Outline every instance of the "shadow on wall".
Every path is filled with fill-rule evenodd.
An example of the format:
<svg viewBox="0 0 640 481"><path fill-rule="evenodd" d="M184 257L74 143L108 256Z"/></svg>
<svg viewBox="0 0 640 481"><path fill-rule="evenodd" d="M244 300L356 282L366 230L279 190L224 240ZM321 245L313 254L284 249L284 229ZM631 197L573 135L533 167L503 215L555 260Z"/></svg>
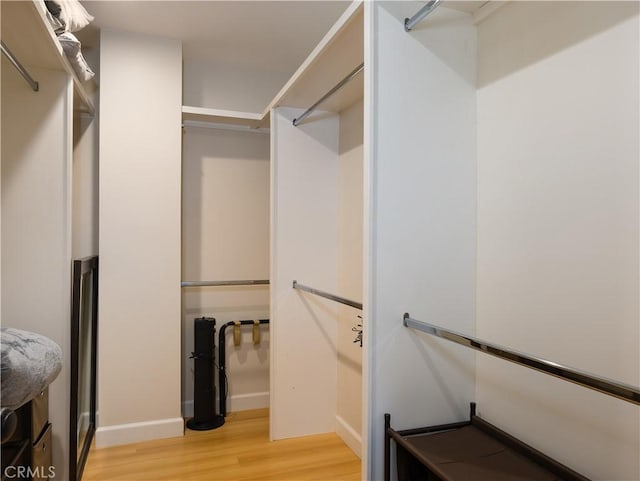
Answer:
<svg viewBox="0 0 640 481"><path fill-rule="evenodd" d="M398 43L394 47L400 51L407 52L409 56L398 55L385 59L385 63L391 61L397 64L394 70L398 72L403 72L407 77L422 78L425 62L407 62L406 58L436 57L439 64L447 65L442 70L451 74L453 78L460 79L469 85L475 85L476 77L475 63L468 60L476 56L475 47L474 29L468 27L474 22L471 16L462 12L444 7L440 7L435 10L425 19L414 27L412 31L401 36L397 36ZM416 13L418 4L410 2L392 2L384 2L384 7L381 11L385 17L380 23L392 25L400 32L404 32L404 18L410 17ZM424 88L437 89L437 81L432 85L425 85ZM428 75L426 79L432 78Z"/></svg>
<svg viewBox="0 0 640 481"><path fill-rule="evenodd" d="M494 15L487 18L478 31L478 51L482 57L479 63L478 80L478 89L487 85L603 32L624 21L639 15L640 3L636 2L577 1L557 2L532 2L508 3ZM535 23L539 28L533 29L524 27ZM508 21L504 21L506 15Z"/></svg>
<svg viewBox="0 0 640 481"><path fill-rule="evenodd" d="M40 132L44 131L61 99L65 99L66 91L65 74L60 72L44 71L31 67L30 73L41 80L39 92L34 92L25 82L21 75L12 67L3 65L2 70L2 99L12 98L11 104L7 103L8 107L2 108L2 137L12 140L2 144L2 183L6 188L11 185L12 179L18 170L25 169L26 160L31 164L40 159L32 160L29 153L32 149L31 136L23 134L27 132ZM12 122L10 109L15 105L29 105L28 115L22 115L21 124L18 131L14 131L19 123ZM13 159L24 159L20 163Z"/></svg>
<svg viewBox="0 0 640 481"><path fill-rule="evenodd" d="M323 323L316 311L321 311L331 319L336 319L335 306L329 306L321 300L313 298L308 298L305 294L297 293L300 297L301 301L309 315L316 325L317 329L323 337L326 343L336 356L338 355L338 351L334 334L328 331L327 327ZM331 329L332 325L328 328Z"/></svg>
<svg viewBox="0 0 640 481"><path fill-rule="evenodd" d="M601 1L556 1L552 2L521 1L507 3L496 12L478 24L478 42L479 68L477 72L470 72L466 63L456 64L452 59L461 58L451 54L451 50L460 47L443 41L438 31L444 29L448 30L473 22L472 17L457 11L440 7L419 24L407 35L411 42L417 42L466 80L472 83L477 73L477 87L481 88L575 45L639 14L640 3L632 1L613 2ZM387 2L384 8L396 17L399 30L404 28L400 19L415 14L404 2ZM410 72L412 65L403 65L401 69ZM536 23L537 29L524 28Z"/></svg>
<svg viewBox="0 0 640 481"><path fill-rule="evenodd" d="M475 381L475 362L469 363L466 352L461 349L451 350L444 347L444 343L438 340L431 338L423 333L415 333L411 339L429 371L433 375L433 379L437 382L438 390L446 401L446 405L454 412L457 419L463 419L465 414L456 401L456 393L452 391L447 380L446 375L439 367L443 365L442 359L446 359L448 365L455 365L463 376L467 378L469 384L473 385Z"/></svg>

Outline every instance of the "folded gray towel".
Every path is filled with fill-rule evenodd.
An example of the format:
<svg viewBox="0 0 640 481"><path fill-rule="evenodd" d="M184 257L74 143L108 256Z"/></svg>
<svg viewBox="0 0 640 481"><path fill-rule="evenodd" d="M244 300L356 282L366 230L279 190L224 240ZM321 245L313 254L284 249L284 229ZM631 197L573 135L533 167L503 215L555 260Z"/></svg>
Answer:
<svg viewBox="0 0 640 481"><path fill-rule="evenodd" d="M27 331L11 328L0 328L1 355L0 362L1 375L0 396L0 406L15 410L32 399L53 382L61 370L62 366L62 350L54 341L42 335Z"/></svg>

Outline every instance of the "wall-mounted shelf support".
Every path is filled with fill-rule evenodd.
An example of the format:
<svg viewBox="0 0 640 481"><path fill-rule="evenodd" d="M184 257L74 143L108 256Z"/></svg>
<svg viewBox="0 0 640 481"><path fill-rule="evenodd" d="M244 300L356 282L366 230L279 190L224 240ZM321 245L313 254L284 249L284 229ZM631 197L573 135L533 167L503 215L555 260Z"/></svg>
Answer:
<svg viewBox="0 0 640 481"><path fill-rule="evenodd" d="M442 0L431 0L414 15L410 18L405 18L404 27L407 32L411 31L414 26L421 21L426 17L440 4Z"/></svg>
<svg viewBox="0 0 640 481"><path fill-rule="evenodd" d="M338 91L345 85L359 74L364 68L364 62L355 69L344 78L322 97L310 107L301 115L293 120L293 125L297 126L321 104L333 95Z"/></svg>
<svg viewBox="0 0 640 481"><path fill-rule="evenodd" d="M31 87L33 91L39 91L39 83L31 77L31 76L18 60L12 53L4 43L5 42L0 42L0 47L2 52L5 56L10 62L18 71Z"/></svg>

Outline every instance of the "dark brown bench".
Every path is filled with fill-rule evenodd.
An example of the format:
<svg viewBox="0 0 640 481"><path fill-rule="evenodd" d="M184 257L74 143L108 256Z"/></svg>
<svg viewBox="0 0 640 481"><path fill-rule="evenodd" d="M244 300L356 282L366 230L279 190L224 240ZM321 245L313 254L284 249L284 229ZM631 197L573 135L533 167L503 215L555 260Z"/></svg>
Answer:
<svg viewBox="0 0 640 481"><path fill-rule="evenodd" d="M385 481L390 481L390 458L392 439L396 445L397 481L562 481L589 481L587 478L542 453L477 416L475 403L471 403L470 420L464 422L397 431L391 428L389 414L385 414Z"/></svg>

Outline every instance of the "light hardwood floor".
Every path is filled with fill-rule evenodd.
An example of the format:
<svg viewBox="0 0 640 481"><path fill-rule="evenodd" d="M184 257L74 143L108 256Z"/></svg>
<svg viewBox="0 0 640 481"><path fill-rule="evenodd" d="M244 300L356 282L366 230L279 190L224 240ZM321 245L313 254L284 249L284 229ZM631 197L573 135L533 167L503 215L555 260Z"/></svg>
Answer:
<svg viewBox="0 0 640 481"><path fill-rule="evenodd" d="M83 475L83 481L123 480L138 481L182 480L241 481L360 481L361 464L359 458L333 433L269 442L268 409L262 409L229 414L223 427L208 431L193 431L186 429L184 437L159 440L109 448L91 449Z"/></svg>

